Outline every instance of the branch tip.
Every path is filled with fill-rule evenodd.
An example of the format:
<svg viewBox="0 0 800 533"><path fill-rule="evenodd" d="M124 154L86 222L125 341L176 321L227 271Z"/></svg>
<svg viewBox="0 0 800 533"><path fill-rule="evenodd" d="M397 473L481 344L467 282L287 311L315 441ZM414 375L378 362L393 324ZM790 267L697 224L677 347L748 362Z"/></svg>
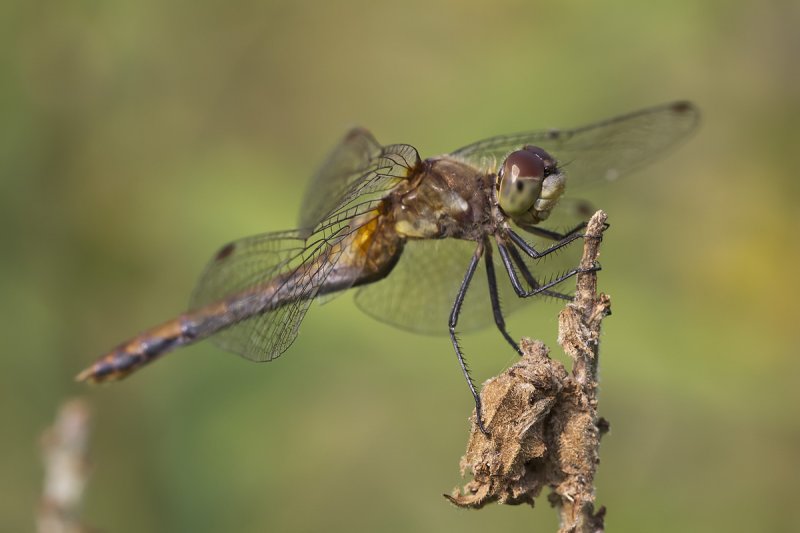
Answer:
<svg viewBox="0 0 800 533"><path fill-rule="evenodd" d="M599 210L587 224L575 298L560 312L558 342L573 361L572 370L569 374L560 362L550 359L548 347L539 341L523 339L520 345L523 352L522 359L501 374L485 382L481 394L485 424L493 437L489 440L476 428L474 411L472 429L466 452L461 461L462 476L468 470L474 478L461 489L444 496L459 507L479 508L491 502L534 505L535 499L546 486L552 490L548 500L560 513L560 532L598 532L603 530L605 506L594 512L594 476L599 457L599 440L608 430L608 421L597 416L597 371L601 322L610 312L610 297L597 293L597 260L603 233L608 227L606 214Z"/></svg>

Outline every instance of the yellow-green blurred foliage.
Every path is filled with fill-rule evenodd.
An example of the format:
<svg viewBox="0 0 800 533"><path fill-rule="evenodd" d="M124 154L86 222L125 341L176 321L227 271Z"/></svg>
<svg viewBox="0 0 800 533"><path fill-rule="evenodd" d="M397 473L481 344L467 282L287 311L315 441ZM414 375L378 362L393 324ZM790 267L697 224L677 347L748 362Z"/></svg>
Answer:
<svg viewBox="0 0 800 533"><path fill-rule="evenodd" d="M310 312L295 345L277 362L258 366L204 344L184 349L120 384L94 389L71 382L76 371L119 341L182 310L207 256L230 238L293 227L305 184L322 157L351 124L365 124L383 142L410 142L428 157L490 135L533 128L573 126L680 97L694 100L703 110L703 126L693 140L662 162L599 193L597 204L609 212L612 226L603 248L602 288L613 296L614 315L605 322L600 412L613 424L602 445L597 502L609 506L608 527L614 531L798 531L796 478L800 470L800 364L796 347L797 304L800 88L800 3L778 0L550 2L406 1L390 2L5 1L0 9L0 340L0 531L30 531L41 479L36 438L65 397L86 393L94 407L93 472L83 515L94 526L109 532L413 531L551 531L556 517L544 502L536 509L495 506L475 513L456 510L439 495L456 485L472 405L447 337L418 337L368 319L345 296ZM496 330L463 337L477 380L492 376L515 359ZM534 336L554 345L556 305L515 314L509 321L512 334Z"/></svg>

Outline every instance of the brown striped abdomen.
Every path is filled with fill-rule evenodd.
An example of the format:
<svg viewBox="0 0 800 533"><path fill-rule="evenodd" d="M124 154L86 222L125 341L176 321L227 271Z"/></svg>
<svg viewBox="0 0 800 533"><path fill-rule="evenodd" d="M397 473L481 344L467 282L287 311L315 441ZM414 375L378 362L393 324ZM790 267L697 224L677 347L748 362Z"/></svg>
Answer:
<svg viewBox="0 0 800 533"><path fill-rule="evenodd" d="M386 234L386 226L380 227L377 220L372 220L353 233L344 241L335 244L313 262L302 266L296 270L280 275L262 284L188 312L143 332L107 353L77 376L76 380L97 383L119 380L176 348L199 341L255 315L266 313L287 304L319 294L335 292L357 285L374 281L388 274L402 251L402 242L396 234ZM323 279L321 286L309 288L308 271ZM329 256L343 254L328 266ZM328 270L324 276L319 273Z"/></svg>
<svg viewBox="0 0 800 533"><path fill-rule="evenodd" d="M77 375L76 380L96 383L119 380L152 361L174 349L207 337L232 323L225 313L228 304L224 301L181 315L176 318L144 331L132 339L118 346L97 360L94 364Z"/></svg>

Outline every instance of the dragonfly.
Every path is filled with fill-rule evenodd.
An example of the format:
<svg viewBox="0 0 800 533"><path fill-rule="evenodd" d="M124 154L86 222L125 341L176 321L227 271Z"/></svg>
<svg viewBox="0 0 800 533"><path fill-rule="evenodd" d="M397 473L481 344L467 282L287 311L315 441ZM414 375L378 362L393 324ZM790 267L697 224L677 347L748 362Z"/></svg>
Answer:
<svg viewBox="0 0 800 533"><path fill-rule="evenodd" d="M551 215L570 207L566 191L582 185L613 180L659 158L685 139L698 124L699 112L691 102L679 101L645 109L573 129L550 129L490 137L444 155L423 159L410 144L380 145L367 129L353 128L332 151L314 177L303 200L298 229L252 236L224 244L209 261L191 297L189 310L116 346L79 374L76 380L97 383L121 379L177 348L211 337L219 347L258 362L274 360L290 347L311 304L356 287L355 304L371 316L395 326L420 333L448 332L455 354L475 403L477 424L484 433L480 397L469 372L457 332L493 324L517 353L521 348L507 330L501 302L501 291L508 308L538 296L570 300L557 286L581 270L575 267L545 279L536 269L543 259L581 238L586 218L564 232L546 227ZM487 278L483 289L472 281L481 264ZM495 248L505 275L499 285L494 256ZM478 295L471 306L463 306L471 286ZM535 236L546 244L531 244Z"/></svg>

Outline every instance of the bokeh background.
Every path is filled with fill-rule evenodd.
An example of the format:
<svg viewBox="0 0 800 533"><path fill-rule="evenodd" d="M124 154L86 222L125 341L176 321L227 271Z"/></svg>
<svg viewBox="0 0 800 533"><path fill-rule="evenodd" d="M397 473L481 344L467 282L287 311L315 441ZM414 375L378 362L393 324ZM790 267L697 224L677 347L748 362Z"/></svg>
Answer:
<svg viewBox="0 0 800 533"><path fill-rule="evenodd" d="M90 388L71 382L74 374L104 350L146 327L180 312L207 258L222 243L244 235L292 227L307 181L326 152L351 124L367 125L383 142L411 142L427 157L493 134L536 128L574 126L679 97L693 100L703 109L703 128L674 155L593 197L613 222L603 249L602 288L613 296L614 314L604 324L600 411L613 425L602 444L597 503L607 505L610 531L798 531L800 363L796 346L800 111L800 3L778 0L543 2L406 0L402 2L67 2L11 1L0 6L0 408L0 531L30 531L41 485L38 438L64 399L84 394L94 407L93 470L82 516L102 531L553 531L557 517L544 501L536 508L492 506L480 511L457 511L440 496L462 481L457 474L472 406L447 338L418 336L390 328L359 313L348 295L311 310L295 345L277 362L258 366L204 344L185 349L115 386ZM495 330L463 337L477 380L487 379L515 360ZM540 305L510 317L510 331L554 343L558 305Z"/></svg>

